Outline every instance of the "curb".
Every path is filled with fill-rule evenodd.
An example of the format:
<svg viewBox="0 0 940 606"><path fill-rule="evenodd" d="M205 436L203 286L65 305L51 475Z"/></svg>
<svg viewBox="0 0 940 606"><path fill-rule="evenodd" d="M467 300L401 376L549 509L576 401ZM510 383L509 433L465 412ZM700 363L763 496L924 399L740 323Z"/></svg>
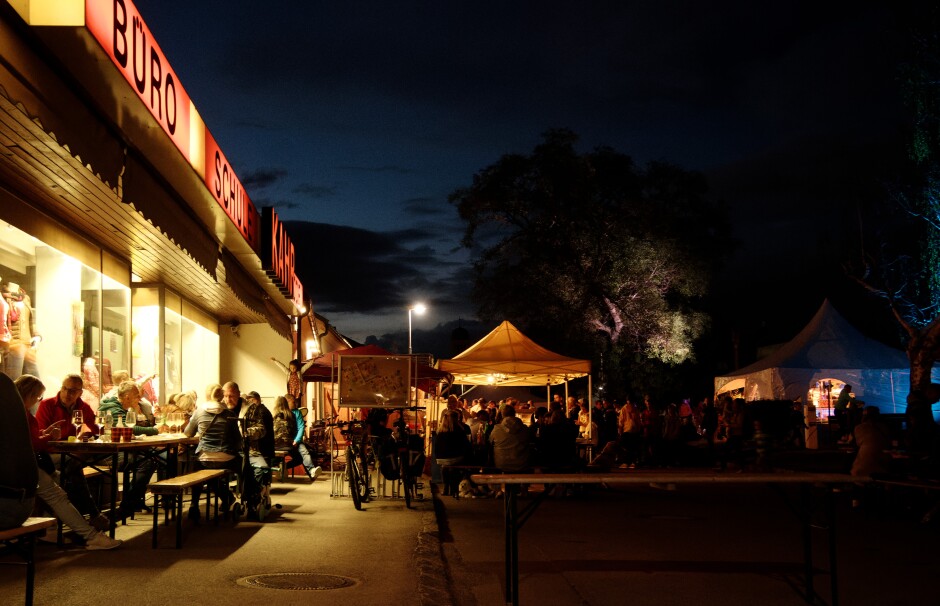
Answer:
<svg viewBox="0 0 940 606"><path fill-rule="evenodd" d="M432 495L434 511L423 513L422 528L418 535L414 552L412 558L418 578L418 597L420 606L455 606L456 602L451 592L451 585L444 560L437 516L439 506L437 492L432 490Z"/></svg>

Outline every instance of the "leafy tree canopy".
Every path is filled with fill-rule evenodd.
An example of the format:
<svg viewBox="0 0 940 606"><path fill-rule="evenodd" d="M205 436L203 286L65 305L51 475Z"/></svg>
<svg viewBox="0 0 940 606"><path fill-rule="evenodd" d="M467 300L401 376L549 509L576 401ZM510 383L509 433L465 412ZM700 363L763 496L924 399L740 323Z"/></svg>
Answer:
<svg viewBox="0 0 940 606"><path fill-rule="evenodd" d="M449 198L466 224L462 245L476 251L474 297L484 322L508 319L547 339L545 344L577 348L579 355L612 349L612 359L647 358L675 365L693 359L695 340L705 331L707 318L699 310L716 266L727 250L729 240L725 213L707 199L705 177L664 162L653 162L641 169L627 156L604 146L584 155L576 151L577 136L569 130L551 130L529 155L507 154L475 175L472 186L455 191Z"/></svg>

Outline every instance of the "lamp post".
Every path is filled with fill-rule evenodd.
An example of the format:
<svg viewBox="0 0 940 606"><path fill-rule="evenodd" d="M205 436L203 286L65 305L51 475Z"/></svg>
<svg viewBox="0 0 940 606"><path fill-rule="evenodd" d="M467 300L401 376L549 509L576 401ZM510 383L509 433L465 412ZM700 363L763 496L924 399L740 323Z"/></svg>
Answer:
<svg viewBox="0 0 940 606"><path fill-rule="evenodd" d="M408 355L412 354L412 312L416 313L420 315L424 314L427 308L423 303L417 303L408 309Z"/></svg>

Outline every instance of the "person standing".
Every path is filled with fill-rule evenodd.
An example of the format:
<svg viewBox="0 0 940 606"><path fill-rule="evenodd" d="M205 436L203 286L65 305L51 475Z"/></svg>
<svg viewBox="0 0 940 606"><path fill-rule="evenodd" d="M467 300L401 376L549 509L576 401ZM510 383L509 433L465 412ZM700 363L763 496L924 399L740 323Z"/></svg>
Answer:
<svg viewBox="0 0 940 606"><path fill-rule="evenodd" d="M304 381L303 380L303 374L315 361L311 360L302 365L299 359L292 359L286 366L273 356L269 359L285 372L287 376L287 393L302 401Z"/></svg>

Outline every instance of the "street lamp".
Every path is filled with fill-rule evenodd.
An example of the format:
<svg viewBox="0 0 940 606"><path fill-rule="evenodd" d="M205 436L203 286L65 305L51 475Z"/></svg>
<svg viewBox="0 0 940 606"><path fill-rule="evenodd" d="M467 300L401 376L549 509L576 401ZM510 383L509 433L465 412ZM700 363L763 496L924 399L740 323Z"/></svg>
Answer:
<svg viewBox="0 0 940 606"><path fill-rule="evenodd" d="M423 315L427 309L423 303L417 303L408 309L408 354L412 354L412 312L416 313L419 315Z"/></svg>

